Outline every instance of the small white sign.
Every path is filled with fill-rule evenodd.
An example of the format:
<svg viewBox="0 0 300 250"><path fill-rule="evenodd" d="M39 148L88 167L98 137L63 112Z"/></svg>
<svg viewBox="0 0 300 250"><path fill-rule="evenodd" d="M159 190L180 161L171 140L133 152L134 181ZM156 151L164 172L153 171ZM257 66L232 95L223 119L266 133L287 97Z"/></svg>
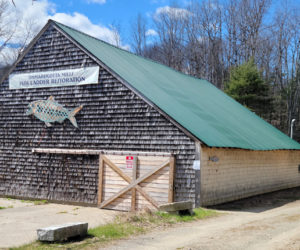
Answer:
<svg viewBox="0 0 300 250"><path fill-rule="evenodd" d="M63 70L51 71L38 72L32 73L11 74L9 77L9 89L22 89L35 88L56 87L60 87L76 85L94 84L98 84L99 70L99 66L94 67L90 67L74 69Z"/></svg>
<svg viewBox="0 0 300 250"><path fill-rule="evenodd" d="M128 169L132 169L134 165L134 156L126 156L126 168Z"/></svg>
<svg viewBox="0 0 300 250"><path fill-rule="evenodd" d="M200 170L200 160L195 160L193 163L193 169L196 170Z"/></svg>

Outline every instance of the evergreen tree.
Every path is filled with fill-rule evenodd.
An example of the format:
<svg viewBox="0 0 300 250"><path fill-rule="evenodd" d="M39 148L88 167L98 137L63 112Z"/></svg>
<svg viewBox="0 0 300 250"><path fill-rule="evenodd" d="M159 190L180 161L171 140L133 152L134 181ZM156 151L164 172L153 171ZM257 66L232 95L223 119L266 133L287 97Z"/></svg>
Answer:
<svg viewBox="0 0 300 250"><path fill-rule="evenodd" d="M252 58L249 61L237 67L232 69L230 73L230 80L226 83L225 88L225 92L230 96L243 105L260 116L266 118L268 114L271 114L273 108L269 85L263 80Z"/></svg>

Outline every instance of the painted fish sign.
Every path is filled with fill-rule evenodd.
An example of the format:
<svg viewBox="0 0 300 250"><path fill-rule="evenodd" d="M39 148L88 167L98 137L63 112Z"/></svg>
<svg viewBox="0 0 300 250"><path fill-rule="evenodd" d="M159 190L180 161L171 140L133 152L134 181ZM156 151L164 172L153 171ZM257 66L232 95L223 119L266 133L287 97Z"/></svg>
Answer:
<svg viewBox="0 0 300 250"><path fill-rule="evenodd" d="M26 113L26 115L30 115L32 114L40 120L44 122L45 122L46 126L50 127L52 123L56 122L63 123L65 119L69 119L72 124L77 128L78 128L77 122L75 118L75 116L83 107L84 106L80 106L72 110L69 110L65 108L60 104L55 101L53 96L49 96L48 100L40 100L34 101L28 104L28 109Z"/></svg>

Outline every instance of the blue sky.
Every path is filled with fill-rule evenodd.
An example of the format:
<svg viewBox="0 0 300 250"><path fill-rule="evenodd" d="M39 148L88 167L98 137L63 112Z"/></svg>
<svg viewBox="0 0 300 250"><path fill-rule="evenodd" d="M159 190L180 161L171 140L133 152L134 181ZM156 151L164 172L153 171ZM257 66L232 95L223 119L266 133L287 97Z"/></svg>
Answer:
<svg viewBox="0 0 300 250"><path fill-rule="evenodd" d="M116 44L115 34L111 25L115 25L120 26L120 32L121 43L117 45L130 50L131 38L131 24L139 12L148 20L148 29L154 28L151 25L152 16L157 12L162 11L167 11L168 6L172 5L175 1L179 6L184 7L191 1L189 0L99 0L14 0L16 6L13 5L10 0L6 0L9 2L9 15L12 20L8 29L14 30L15 25L14 18L22 21L18 21L16 36L12 39L11 44L21 44L26 31L26 25L29 23L34 23L34 31L31 38L44 26L49 18L50 18L101 39L111 43ZM11 55L13 62L13 46L6 49L7 55L2 51L0 55L0 62ZM280 0L273 0L273 6L268 16L272 16L273 11ZM299 6L300 0L287 0ZM155 39L155 31L148 33L152 34L152 38L147 41ZM4 41L0 37L0 44ZM226 0L220 0L221 3ZM31 40L28 39L27 43Z"/></svg>
<svg viewBox="0 0 300 250"><path fill-rule="evenodd" d="M104 3L93 3L92 1L84 0L78 0L74 1L66 0L53 0L52 2L56 4L57 12L64 12L68 13L79 12L89 17L93 23L101 23L107 25L114 21L118 21L122 23L127 23L135 16L140 12L144 14L153 12L159 7L164 6L169 4L167 0L128 0L108 0Z"/></svg>
<svg viewBox="0 0 300 250"><path fill-rule="evenodd" d="M167 6L170 2L167 0L106 0L105 3L95 3L91 1L85 0L78 0L74 1L66 0L54 0L51 2L55 3L57 12L62 12L70 14L77 12L83 14L89 18L93 24L100 24L104 25L108 27L112 24L117 24L121 26L121 32L123 36L127 36L127 35L130 30L130 24L135 17L140 13L149 18L155 12L157 8Z"/></svg>
<svg viewBox="0 0 300 250"><path fill-rule="evenodd" d="M11 0L5 0L9 2L7 11L9 19L7 27L8 30L13 30L17 27L14 37L10 41L10 46L0 53L0 61L14 61L16 58L17 45L24 42L22 39L28 35L26 34L29 23L31 31L30 38L26 40L27 45L30 41L46 23L48 19L52 19L82 31L103 40L120 46L126 49L130 50L130 40L131 24L140 12L144 17L148 19L149 28L151 28L151 18L157 10L166 8L175 0L34 0L14 0L15 6ZM116 33L111 25L120 26L120 32L121 44L116 44ZM183 5L189 0L177 0L178 3ZM0 45L5 39L5 37L0 37ZM153 38L156 34L152 32Z"/></svg>
<svg viewBox="0 0 300 250"><path fill-rule="evenodd" d="M159 8L165 7L171 4L174 1L168 0L72 0L74 1L66 0L51 0L51 2L55 4L55 8L57 13L66 13L70 15L74 15L74 13L79 13L89 18L89 19L93 24L100 25L110 28L111 25L115 25L120 26L121 36L123 43L130 43L131 24L138 14L141 13L148 21L149 28L151 28L151 17L155 12ZM178 3L183 5L188 1L184 0L177 0Z"/></svg>
<svg viewBox="0 0 300 250"><path fill-rule="evenodd" d="M120 26L122 46L129 48L130 40L131 23L136 17L139 12L146 17L151 24L151 17L157 9L168 6L172 0L34 0L14 0L15 6L12 4L11 0L7 0L9 3L9 10L11 19L15 18L23 21L18 23L20 33L18 37L22 37L22 33L25 29L26 23L34 21L36 31L41 29L46 23L49 18L53 19L106 41L113 43L112 39L113 35L112 31L113 29L111 25ZM183 3L188 0L177 0L178 3ZM11 30L15 26L11 20L12 25ZM14 41L18 43L19 38Z"/></svg>
<svg viewBox="0 0 300 250"><path fill-rule="evenodd" d="M131 24L140 12L148 21L149 28L151 28L151 16L156 12L158 8L162 8L170 5L174 1L170 0L47 0L54 4L55 13L64 13L70 16L73 16L79 14L86 16L92 24L97 25L111 29L111 25L120 26L121 36L123 45L127 45L130 44L130 40ZM178 3L184 5L188 0L177 0ZM58 21L64 21L64 18L58 18ZM66 24L70 25L72 24L68 23Z"/></svg>

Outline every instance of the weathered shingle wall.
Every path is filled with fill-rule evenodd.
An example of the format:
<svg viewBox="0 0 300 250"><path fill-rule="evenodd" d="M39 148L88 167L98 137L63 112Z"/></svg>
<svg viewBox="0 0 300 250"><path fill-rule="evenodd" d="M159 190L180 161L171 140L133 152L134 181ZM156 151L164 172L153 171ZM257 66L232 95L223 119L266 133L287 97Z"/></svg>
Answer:
<svg viewBox="0 0 300 250"><path fill-rule="evenodd" d="M98 168L98 156L84 156L32 154L30 149L39 147L46 148L96 149L169 152L177 152L177 164L175 184L175 200L194 199L194 173L192 167L195 151L195 143L181 131L116 79L104 69L100 67L99 84L95 84L80 86L18 90L9 90L7 80L0 87L0 195L9 195L65 201L80 202L95 204L97 200ZM76 68L83 66L93 66L97 64L55 29L51 27L42 35L36 44L16 67L15 72L32 72ZM76 130L68 120L61 124L55 123L53 127L48 128L35 117L25 115L28 103L37 100L46 99L52 95L61 104L70 109L84 104L84 108L75 116L80 129Z"/></svg>

